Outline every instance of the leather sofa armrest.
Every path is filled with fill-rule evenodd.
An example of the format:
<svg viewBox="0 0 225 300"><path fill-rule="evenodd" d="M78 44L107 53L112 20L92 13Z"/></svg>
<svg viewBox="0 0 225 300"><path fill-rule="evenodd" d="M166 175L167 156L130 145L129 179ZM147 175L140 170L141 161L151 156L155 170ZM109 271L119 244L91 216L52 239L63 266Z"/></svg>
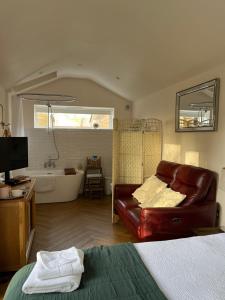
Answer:
<svg viewBox="0 0 225 300"><path fill-rule="evenodd" d="M116 184L114 188L114 193L115 191L114 198L117 199L122 198L126 198L131 197L133 192L139 187L140 187L140 184Z"/></svg>
<svg viewBox="0 0 225 300"><path fill-rule="evenodd" d="M147 225L158 230L163 230L167 231L170 228L174 227L178 228L180 227L183 231L185 228L207 227L215 226L216 219L217 203L215 202L207 202L209 203L182 207L166 208L145 208L141 210L140 218L142 223Z"/></svg>

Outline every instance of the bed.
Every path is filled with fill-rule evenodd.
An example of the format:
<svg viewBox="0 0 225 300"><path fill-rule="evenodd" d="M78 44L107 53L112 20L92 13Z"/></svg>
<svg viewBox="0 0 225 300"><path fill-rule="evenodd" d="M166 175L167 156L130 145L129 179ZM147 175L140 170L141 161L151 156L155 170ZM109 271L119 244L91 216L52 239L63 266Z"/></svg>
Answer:
<svg viewBox="0 0 225 300"><path fill-rule="evenodd" d="M33 264L27 265L17 272L12 279L7 290L4 300L38 300L42 299L49 300L100 300L104 299L111 300L167 300L221 300L225 299L225 233L213 235L166 241L138 243L134 244L129 243L111 246L106 246L96 247L85 250L85 258L84 262L86 270L82 277L80 288L76 291L69 293L59 293L26 295L22 293L21 288L23 283L33 268Z"/></svg>

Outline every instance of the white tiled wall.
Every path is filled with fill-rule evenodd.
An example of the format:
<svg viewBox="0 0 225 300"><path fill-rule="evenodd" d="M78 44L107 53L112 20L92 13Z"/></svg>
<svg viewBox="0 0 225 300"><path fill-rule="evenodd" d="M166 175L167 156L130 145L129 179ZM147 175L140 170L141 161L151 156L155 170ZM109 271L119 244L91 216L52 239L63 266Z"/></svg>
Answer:
<svg viewBox="0 0 225 300"><path fill-rule="evenodd" d="M86 163L86 156L97 155L102 157L102 167L105 176L111 176L112 166L112 131L108 130L55 130L56 141L60 155L59 161L56 161L56 168L58 169L63 168L76 167L80 165L84 168ZM26 135L28 136L29 146L29 169L42 169L46 160L50 157L55 159L56 155L54 146L52 132L48 133L46 129L26 129Z"/></svg>
<svg viewBox="0 0 225 300"><path fill-rule="evenodd" d="M85 166L87 156L94 155L98 155L102 157L102 164L104 175L111 178L112 162L112 131L104 130L55 130L56 139L60 154L60 159L56 163L56 168L75 167L81 164ZM55 93L72 95L79 100L72 105L96 107L111 107L115 109L115 118L126 119L132 118L132 103L126 99L117 95L95 83L89 80L73 78L63 78L47 84L31 91L35 93ZM56 154L53 144L52 135L47 133L46 129L34 129L34 102L23 101L23 125L25 129L25 133L29 138L29 167L33 169L42 169L45 161L50 157L54 158ZM18 126L15 121L18 117L18 110L17 108L12 116L11 124Z"/></svg>

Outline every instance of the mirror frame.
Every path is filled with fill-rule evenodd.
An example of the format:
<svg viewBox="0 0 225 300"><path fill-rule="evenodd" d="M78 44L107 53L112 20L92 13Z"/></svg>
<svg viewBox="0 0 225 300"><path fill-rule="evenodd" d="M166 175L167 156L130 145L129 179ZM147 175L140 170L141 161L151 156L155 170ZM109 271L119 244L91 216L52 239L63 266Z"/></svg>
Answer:
<svg viewBox="0 0 225 300"><path fill-rule="evenodd" d="M176 102L175 121L175 131L178 132L203 132L216 131L218 126L218 120L219 90L220 81L218 78L211 80L197 85L187 89L180 91L176 93ZM211 126L208 130L207 127L180 128L179 125L180 113L180 109L181 97L185 95L193 93L212 86L214 87L213 102L213 106L214 108L213 113L214 123L212 128Z"/></svg>

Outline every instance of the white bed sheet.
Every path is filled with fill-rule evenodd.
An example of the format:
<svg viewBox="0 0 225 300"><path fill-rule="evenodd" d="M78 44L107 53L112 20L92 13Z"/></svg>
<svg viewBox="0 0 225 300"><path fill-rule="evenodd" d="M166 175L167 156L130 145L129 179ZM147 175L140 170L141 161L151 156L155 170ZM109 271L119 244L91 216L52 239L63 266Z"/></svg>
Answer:
<svg viewBox="0 0 225 300"><path fill-rule="evenodd" d="M225 233L219 234L166 241L138 243L134 244L139 254L145 265L156 281L159 287L167 298L170 300L225 300Z"/></svg>

